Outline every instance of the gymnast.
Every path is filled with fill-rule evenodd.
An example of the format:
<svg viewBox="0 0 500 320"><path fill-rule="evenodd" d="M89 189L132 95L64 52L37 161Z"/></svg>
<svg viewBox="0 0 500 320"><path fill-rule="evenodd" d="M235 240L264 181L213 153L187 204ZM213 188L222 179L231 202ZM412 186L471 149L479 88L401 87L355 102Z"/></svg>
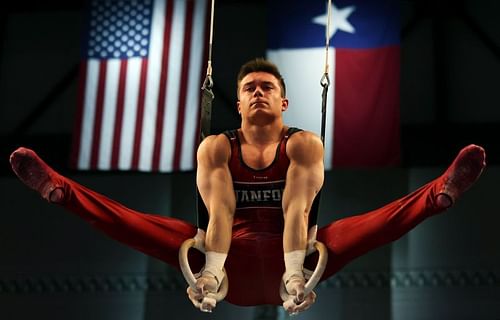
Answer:
<svg viewBox="0 0 500 320"><path fill-rule="evenodd" d="M193 269L201 270L196 280L196 289L188 288L188 297L199 310L210 311L216 306L202 303L204 297L217 291L224 278L230 279L226 301L235 305L250 306L265 304L282 305L279 290L281 283L285 284L286 291L294 298L294 304L285 306L289 314L307 310L317 299L313 290L305 295L304 286L306 282L304 268L314 268L318 254L305 255L312 238L322 242L328 250L328 260L321 280L328 279L353 259L399 238L427 218L447 210L478 179L485 165L485 152L481 146L469 145L462 149L446 171L440 176L411 193L376 210L334 221L318 229L311 221L313 203L324 181L323 149L322 140L313 133L284 125L282 114L288 107L285 83L277 67L265 59L253 59L242 66L237 78L237 109L241 116L241 128L206 137L198 147L196 184L203 203L208 213L205 239L205 254L194 250L189 252L189 261ZM178 253L182 242L197 235L198 227L176 218L138 212L124 206L57 173L31 150L21 147L12 153L10 160L13 170L21 181L51 203L57 204L78 215L93 226L118 241L179 269Z"/></svg>

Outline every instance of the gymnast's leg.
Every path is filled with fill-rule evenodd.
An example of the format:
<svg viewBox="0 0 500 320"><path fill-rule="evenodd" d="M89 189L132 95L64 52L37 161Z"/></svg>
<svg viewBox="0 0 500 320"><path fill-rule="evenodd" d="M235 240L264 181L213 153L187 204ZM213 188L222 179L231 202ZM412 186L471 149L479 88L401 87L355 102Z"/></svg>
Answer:
<svg viewBox="0 0 500 320"><path fill-rule="evenodd" d="M319 230L317 239L325 244L329 250L329 261L323 277L324 280L339 270L349 262L371 250L391 242L401 237L427 218L443 211L450 207L479 177L485 165L485 153L483 148L475 145L470 145L462 149L445 173L412 193L381 208L361 215L349 217L332 223Z"/></svg>
<svg viewBox="0 0 500 320"><path fill-rule="evenodd" d="M196 227L184 221L168 217L137 212L122 205L65 177L61 176L40 159L34 151L24 148L20 148L12 153L10 160L13 170L21 181L29 187L40 193L43 198L52 203L58 204L78 215L86 221L112 238L144 253L159 259L173 266L178 268L178 251L183 241L194 236L196 232ZM200 253L199 261L200 266L203 261L203 257Z"/></svg>

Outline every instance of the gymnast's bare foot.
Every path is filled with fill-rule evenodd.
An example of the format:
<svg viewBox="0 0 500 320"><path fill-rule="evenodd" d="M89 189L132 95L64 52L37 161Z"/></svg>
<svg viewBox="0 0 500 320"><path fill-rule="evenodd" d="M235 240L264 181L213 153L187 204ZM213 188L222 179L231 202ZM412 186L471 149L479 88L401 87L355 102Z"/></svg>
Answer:
<svg viewBox="0 0 500 320"><path fill-rule="evenodd" d="M57 203L62 201L64 197L64 191L61 185L56 182L57 173L47 165L44 161L39 158L35 152L22 146L13 152L10 157L10 162L13 170L18 177L24 184L38 192L42 197L50 202Z"/></svg>
<svg viewBox="0 0 500 320"><path fill-rule="evenodd" d="M469 145L461 150L453 162L443 175L444 184L437 197L436 202L439 207L446 208L450 207L461 195L464 192L471 187L481 174L486 165L485 158L486 157L484 149L482 147L475 145Z"/></svg>

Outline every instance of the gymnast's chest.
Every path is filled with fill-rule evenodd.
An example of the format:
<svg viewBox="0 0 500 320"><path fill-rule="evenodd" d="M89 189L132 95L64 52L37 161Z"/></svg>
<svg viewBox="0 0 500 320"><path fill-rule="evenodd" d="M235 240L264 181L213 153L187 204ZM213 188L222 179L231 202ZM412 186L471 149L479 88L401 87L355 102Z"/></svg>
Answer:
<svg viewBox="0 0 500 320"><path fill-rule="evenodd" d="M232 164L230 167L233 180L233 185L238 209L249 208L275 208L280 209L282 205L282 197L286 182L286 175L289 164L289 159L277 151L271 159L267 158L266 167L259 169L251 167L247 164L243 157L239 157L239 159L233 159Z"/></svg>
<svg viewBox="0 0 500 320"><path fill-rule="evenodd" d="M279 156L279 143L277 143L262 147L254 146L246 144L242 144L240 148L240 160L248 167L256 171L260 171L264 170L274 164Z"/></svg>

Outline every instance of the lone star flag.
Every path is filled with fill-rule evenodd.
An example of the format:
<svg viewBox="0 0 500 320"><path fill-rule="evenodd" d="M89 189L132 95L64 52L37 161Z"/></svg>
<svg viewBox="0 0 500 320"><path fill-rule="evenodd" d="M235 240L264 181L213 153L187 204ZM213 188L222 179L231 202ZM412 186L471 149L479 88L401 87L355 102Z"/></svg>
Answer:
<svg viewBox="0 0 500 320"><path fill-rule="evenodd" d="M332 3L330 26L328 36L330 40L329 59L329 75L331 82L327 104L327 115L325 141L325 167L368 167L397 165L400 159L399 110L399 86L400 58L399 37L400 29L398 0L337 0ZM280 67L288 87L289 108L284 114L286 123L319 133L321 128L321 87L319 83L325 69L325 39L328 9L326 0L315 0L309 1L290 0L286 1L270 1L268 58Z"/></svg>
<svg viewBox="0 0 500 320"><path fill-rule="evenodd" d="M207 0L123 0L119 1L91 0L89 6L89 14L84 45L79 94L79 102L73 147L72 163L75 168L87 170L132 170L166 172L193 169L198 132L199 102L203 70L202 66L206 45Z"/></svg>

